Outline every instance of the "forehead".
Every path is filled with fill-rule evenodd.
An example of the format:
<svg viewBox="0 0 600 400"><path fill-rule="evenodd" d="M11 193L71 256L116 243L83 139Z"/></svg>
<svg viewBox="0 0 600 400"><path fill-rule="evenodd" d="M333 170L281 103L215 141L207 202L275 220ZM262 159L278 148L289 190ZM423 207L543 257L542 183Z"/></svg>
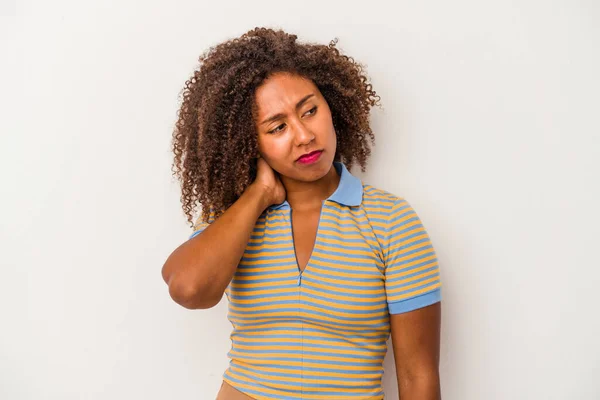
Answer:
<svg viewBox="0 0 600 400"><path fill-rule="evenodd" d="M255 98L258 114L261 115L274 112L283 112L287 108L293 109L298 101L308 94L312 93L316 96L321 95L315 84L309 79L288 73L281 72L272 75L266 79L255 91Z"/></svg>

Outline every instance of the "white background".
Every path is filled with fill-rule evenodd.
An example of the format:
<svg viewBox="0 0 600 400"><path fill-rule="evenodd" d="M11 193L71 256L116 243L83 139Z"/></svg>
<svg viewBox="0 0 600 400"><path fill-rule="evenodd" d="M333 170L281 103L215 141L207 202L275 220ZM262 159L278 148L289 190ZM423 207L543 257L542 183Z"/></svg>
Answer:
<svg viewBox="0 0 600 400"><path fill-rule="evenodd" d="M0 160L1 166L0 399L214 399L227 363L230 325L226 319L226 299L209 311L189 311L172 302L159 272L169 253L191 234L180 207L178 183L171 176L171 135L182 86L197 64L198 56L208 47L258 26L281 27L305 40L326 43L338 36L340 49L365 64L384 108L372 111L377 142L367 173L354 172L367 182L406 198L422 218L438 253L444 284L441 375L444 400L557 399L600 399L600 316L599 307L600 173L600 4L596 1L402 1L391 2L175 1L1 1L0 12ZM389 400L397 393L392 360L388 353L385 386Z"/></svg>

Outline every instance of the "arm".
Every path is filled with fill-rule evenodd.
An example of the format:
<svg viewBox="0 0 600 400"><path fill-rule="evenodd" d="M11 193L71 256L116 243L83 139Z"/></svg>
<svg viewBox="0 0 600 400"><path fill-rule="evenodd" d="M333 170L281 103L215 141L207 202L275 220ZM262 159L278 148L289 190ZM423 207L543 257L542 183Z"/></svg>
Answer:
<svg viewBox="0 0 600 400"><path fill-rule="evenodd" d="M384 248L385 264L385 286L390 318L392 341L400 396L402 400L440 400L439 364L441 309L441 283L439 266L437 256L425 227L412 206L404 199L398 199L391 209Z"/></svg>
<svg viewBox="0 0 600 400"><path fill-rule="evenodd" d="M400 399L405 400L441 400L439 372L440 335L441 315L441 301L409 312L390 315L392 339Z"/></svg>
<svg viewBox="0 0 600 400"><path fill-rule="evenodd" d="M258 218L268 205L284 202L285 191L281 182L267 163L259 158L258 163L257 179L244 192L237 201L218 218L204 229L201 233L186 241L173 251L166 261L162 269L162 277L168 285L170 295L174 301L186 308L193 309L204 309L213 307L220 301L239 264Z"/></svg>
<svg viewBox="0 0 600 400"><path fill-rule="evenodd" d="M193 309L202 309L211 308L219 302L226 288L233 276L247 244L257 219L267 206L264 197L256 187L249 187L236 202L212 223L208 225L202 233L186 241L173 251L164 264L162 271L163 280L169 285L169 293L174 301L186 308Z"/></svg>

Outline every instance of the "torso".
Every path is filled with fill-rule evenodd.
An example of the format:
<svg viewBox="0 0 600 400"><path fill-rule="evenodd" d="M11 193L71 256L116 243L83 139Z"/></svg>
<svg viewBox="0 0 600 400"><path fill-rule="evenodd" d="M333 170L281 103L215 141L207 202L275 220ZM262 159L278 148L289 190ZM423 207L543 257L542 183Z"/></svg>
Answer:
<svg viewBox="0 0 600 400"><path fill-rule="evenodd" d="M297 263L300 271L304 271L312 253L315 244L319 221L320 217L321 209L305 211L292 211L292 226L294 246Z"/></svg>
<svg viewBox="0 0 600 400"><path fill-rule="evenodd" d="M386 206L394 200L382 192L383 199L357 206L346 206L331 200L324 202L321 208L308 210L292 210L288 204L268 209L258 220L234 277L226 292L229 302L228 318L234 328L231 334L232 346L228 355L231 360L228 370L223 374L229 383L223 386L224 393L229 392L231 397L220 397L219 400L249 400L238 396L285 398L295 397L307 390L313 391L316 398L341 399L345 390L358 400L383 399L381 378L389 333L389 322L380 246L385 229L381 221L373 227L366 213L373 208L384 215ZM231 386L244 393L233 392Z"/></svg>
<svg viewBox="0 0 600 400"><path fill-rule="evenodd" d="M439 287L439 274L434 252L416 214L405 201L392 194L361 183L340 164L337 172L343 172L339 190L323 202L322 209L307 211L292 210L288 202L269 207L257 221L235 274L226 291L229 305L227 317L232 324L230 359L218 400L249 400L253 398L299 398L308 391L316 398L337 400L351 397L357 400L383 399L383 364L390 332L389 302L397 306Z"/></svg>

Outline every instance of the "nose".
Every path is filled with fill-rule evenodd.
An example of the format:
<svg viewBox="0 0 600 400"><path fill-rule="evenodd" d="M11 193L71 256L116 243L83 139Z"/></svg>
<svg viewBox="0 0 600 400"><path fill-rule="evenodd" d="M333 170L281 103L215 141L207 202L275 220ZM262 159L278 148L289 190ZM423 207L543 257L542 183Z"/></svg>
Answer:
<svg viewBox="0 0 600 400"><path fill-rule="evenodd" d="M295 144L298 146L306 145L313 141L315 137L314 133L309 129L299 120L294 126L295 140Z"/></svg>

